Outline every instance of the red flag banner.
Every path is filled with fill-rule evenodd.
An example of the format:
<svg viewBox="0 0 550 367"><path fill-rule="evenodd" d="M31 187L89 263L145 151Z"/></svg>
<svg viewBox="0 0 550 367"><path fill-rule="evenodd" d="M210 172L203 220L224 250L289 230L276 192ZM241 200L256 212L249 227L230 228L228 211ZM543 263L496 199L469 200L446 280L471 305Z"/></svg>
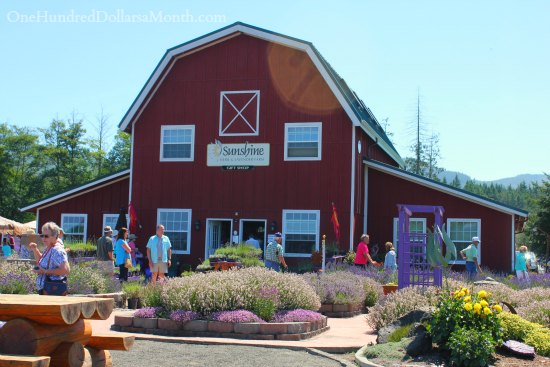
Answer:
<svg viewBox="0 0 550 367"><path fill-rule="evenodd" d="M339 224L337 211L336 207L334 203L332 203L332 213L331 220L335 234L336 238L336 241L339 242L340 238L340 226Z"/></svg>
<svg viewBox="0 0 550 367"><path fill-rule="evenodd" d="M136 233L138 224L138 221L137 214L134 207L131 202L129 204L128 211L130 219L129 227L130 233Z"/></svg>

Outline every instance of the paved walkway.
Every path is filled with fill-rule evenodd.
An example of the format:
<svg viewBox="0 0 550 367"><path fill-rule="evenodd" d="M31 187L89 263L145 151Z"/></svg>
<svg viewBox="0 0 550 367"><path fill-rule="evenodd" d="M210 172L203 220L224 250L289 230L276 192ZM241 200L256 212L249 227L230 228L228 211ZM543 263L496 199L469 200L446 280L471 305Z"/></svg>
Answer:
<svg viewBox="0 0 550 367"><path fill-rule="evenodd" d="M329 330L312 338L300 341L258 340L246 340L226 338L184 337L172 337L135 333L135 337L139 340L165 341L200 344L241 345L291 349L298 350L309 348L313 348L330 353L341 353L354 352L369 343L376 341L376 334L366 323L364 314L350 318L329 318L328 321ZM92 320L93 326L93 330L98 333L104 333L115 332L110 330L111 325L113 324L115 315L131 315L134 311L120 310L115 310L109 319L105 320Z"/></svg>

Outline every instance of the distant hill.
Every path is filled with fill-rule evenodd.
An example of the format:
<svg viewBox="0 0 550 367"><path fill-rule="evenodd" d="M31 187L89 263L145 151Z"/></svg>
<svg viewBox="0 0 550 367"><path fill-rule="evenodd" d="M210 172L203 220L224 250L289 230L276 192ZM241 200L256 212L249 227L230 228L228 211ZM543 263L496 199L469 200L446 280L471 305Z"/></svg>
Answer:
<svg viewBox="0 0 550 367"><path fill-rule="evenodd" d="M547 177L543 174L522 174L512 177L506 178L490 181L484 181L474 180L478 182L482 182L498 184L502 185L506 187L510 185L513 187L517 187L520 183L524 181L528 185L533 182L541 183ZM452 171L444 171L438 176L442 181L444 177L449 185L457 175L462 185L464 185L468 180L473 179L468 175L460 172Z"/></svg>

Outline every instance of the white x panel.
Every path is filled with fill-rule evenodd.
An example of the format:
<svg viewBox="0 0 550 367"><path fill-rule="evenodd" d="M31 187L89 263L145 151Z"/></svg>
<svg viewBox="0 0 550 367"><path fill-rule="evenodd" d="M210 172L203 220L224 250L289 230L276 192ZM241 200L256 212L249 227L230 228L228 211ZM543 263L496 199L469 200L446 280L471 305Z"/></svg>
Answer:
<svg viewBox="0 0 550 367"><path fill-rule="evenodd" d="M220 136L259 136L259 120L260 90L248 90L246 91L222 91L220 94L220 109L219 132Z"/></svg>

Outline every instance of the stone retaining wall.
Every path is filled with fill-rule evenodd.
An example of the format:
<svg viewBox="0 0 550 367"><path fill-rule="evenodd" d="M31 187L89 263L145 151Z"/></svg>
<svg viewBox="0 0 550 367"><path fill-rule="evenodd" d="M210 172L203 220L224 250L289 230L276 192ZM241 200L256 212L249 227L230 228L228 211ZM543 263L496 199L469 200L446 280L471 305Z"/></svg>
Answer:
<svg viewBox="0 0 550 367"><path fill-rule="evenodd" d="M353 317L363 313L363 304L322 304L318 312L324 315L329 317L340 318L344 318Z"/></svg>
<svg viewBox="0 0 550 367"><path fill-rule="evenodd" d="M310 338L323 332L329 329L327 325L327 316L318 322L263 323L232 323L215 321L199 320L190 321L183 323L174 321L169 319L151 318L136 318L132 316L123 316L115 315L115 321L111 328L112 330L117 331L133 333L142 333L169 336L198 337L215 337L245 339L266 340L287 340L296 341Z"/></svg>

